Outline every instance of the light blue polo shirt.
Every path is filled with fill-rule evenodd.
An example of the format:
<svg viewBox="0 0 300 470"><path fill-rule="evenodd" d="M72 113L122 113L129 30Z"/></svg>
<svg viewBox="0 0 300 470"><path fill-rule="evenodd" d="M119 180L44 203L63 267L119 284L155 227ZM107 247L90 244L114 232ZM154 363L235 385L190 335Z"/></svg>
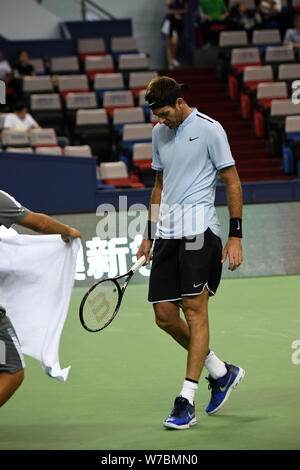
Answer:
<svg viewBox="0 0 300 470"><path fill-rule="evenodd" d="M195 107L192 112L177 129L169 129L166 125L158 123L153 129L152 138L153 154L152 169L163 172L163 189L156 235L161 238L179 238L202 233L209 227L217 236L221 237L220 225L214 205L217 176L217 171L235 164L230 148L226 133L220 123L198 111Z"/></svg>

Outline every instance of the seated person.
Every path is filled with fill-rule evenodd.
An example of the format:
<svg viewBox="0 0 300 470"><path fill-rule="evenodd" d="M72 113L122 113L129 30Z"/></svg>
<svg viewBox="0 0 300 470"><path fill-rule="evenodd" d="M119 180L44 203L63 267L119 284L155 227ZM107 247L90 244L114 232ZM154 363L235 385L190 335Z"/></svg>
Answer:
<svg viewBox="0 0 300 470"><path fill-rule="evenodd" d="M211 26L225 24L229 14L227 7L224 0L201 0L200 7L200 11L203 24L204 47L209 46L211 42L217 43L217 39L211 30Z"/></svg>
<svg viewBox="0 0 300 470"><path fill-rule="evenodd" d="M8 113L5 118L3 128L6 129L11 129L25 131L30 131L33 129L40 129L41 127L28 112L26 106L24 102L18 102L15 106L13 113Z"/></svg>
<svg viewBox="0 0 300 470"><path fill-rule="evenodd" d="M262 18L263 26L271 27L275 27L280 26L280 10L278 4L275 0L262 0L258 7L258 11L260 14Z"/></svg>
<svg viewBox="0 0 300 470"><path fill-rule="evenodd" d="M292 46L296 48L300 48L300 13L296 13L294 16L294 29L288 29L286 33L284 39L284 45Z"/></svg>
<svg viewBox="0 0 300 470"><path fill-rule="evenodd" d="M10 82L13 77L13 75L11 67L8 61L4 59L2 50L0 48L0 80L4 81L7 85Z"/></svg>
<svg viewBox="0 0 300 470"><path fill-rule="evenodd" d="M244 4L242 2L234 4L231 8L230 7L228 21L231 29L238 29L240 30L245 29L246 31L250 31L254 29L258 22L256 19L255 15L251 15L250 13L246 11Z"/></svg>
<svg viewBox="0 0 300 470"><path fill-rule="evenodd" d="M17 56L17 60L14 66L15 76L15 78L24 78L24 76L36 76L34 68L29 62L29 58L28 54L26 50L20 50Z"/></svg>

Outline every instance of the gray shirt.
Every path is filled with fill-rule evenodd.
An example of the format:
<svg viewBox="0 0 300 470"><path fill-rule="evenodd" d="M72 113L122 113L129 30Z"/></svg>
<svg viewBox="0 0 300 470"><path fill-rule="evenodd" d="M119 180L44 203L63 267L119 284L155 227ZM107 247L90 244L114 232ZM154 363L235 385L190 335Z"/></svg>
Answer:
<svg viewBox="0 0 300 470"><path fill-rule="evenodd" d="M29 211L28 209L24 207L10 195L4 191L0 190L0 226L3 225L8 228L13 224L21 220L28 215ZM1 310L1 304L0 306L0 321L4 315L4 311Z"/></svg>
<svg viewBox="0 0 300 470"><path fill-rule="evenodd" d="M28 215L29 211L28 209L24 207L10 195L4 191L0 190L0 225L3 225L8 228L13 224L21 220Z"/></svg>

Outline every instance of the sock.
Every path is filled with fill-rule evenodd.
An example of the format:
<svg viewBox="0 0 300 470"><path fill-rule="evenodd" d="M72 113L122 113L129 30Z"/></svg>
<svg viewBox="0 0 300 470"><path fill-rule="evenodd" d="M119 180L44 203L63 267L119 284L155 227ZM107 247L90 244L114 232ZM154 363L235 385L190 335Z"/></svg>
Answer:
<svg viewBox="0 0 300 470"><path fill-rule="evenodd" d="M205 366L208 371L213 378L216 379L220 378L227 374L227 370L225 365L223 361L222 361L216 356L214 352L210 350L210 351L206 358L205 362Z"/></svg>
<svg viewBox="0 0 300 470"><path fill-rule="evenodd" d="M186 378L184 382L182 390L180 394L180 396L181 396L189 400L190 405L194 405L194 399L195 391L197 390L198 386L198 382L194 381L193 381L190 379Z"/></svg>

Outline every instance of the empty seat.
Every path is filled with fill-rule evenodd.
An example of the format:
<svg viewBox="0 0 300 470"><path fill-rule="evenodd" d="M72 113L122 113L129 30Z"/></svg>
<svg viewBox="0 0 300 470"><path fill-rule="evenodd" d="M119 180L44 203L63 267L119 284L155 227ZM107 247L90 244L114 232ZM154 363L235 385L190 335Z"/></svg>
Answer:
<svg viewBox="0 0 300 470"><path fill-rule="evenodd" d="M300 116L287 116L285 120L285 132L288 133L300 133Z"/></svg>
<svg viewBox="0 0 300 470"><path fill-rule="evenodd" d="M6 150L7 152L24 153L33 153L33 149L30 147L7 147Z"/></svg>
<svg viewBox="0 0 300 470"><path fill-rule="evenodd" d="M122 109L117 108L114 110L113 117L113 124L115 129L121 134L123 133L123 128L125 124L135 124L144 123L145 121L145 117L143 109L140 107L134 107L136 108L124 109L120 108Z"/></svg>
<svg viewBox="0 0 300 470"><path fill-rule="evenodd" d="M238 72L242 72L246 66L252 65L252 66L256 65L256 66L260 65L261 61L258 48L246 48L242 49L240 48L236 49L236 48L232 50L231 55L231 64L236 71Z"/></svg>
<svg viewBox="0 0 300 470"><path fill-rule="evenodd" d="M36 153L39 154L58 155L62 155L62 148L58 146L52 147L42 147L42 146L36 148Z"/></svg>
<svg viewBox="0 0 300 470"><path fill-rule="evenodd" d="M52 57L50 60L50 67L51 73L60 74L64 74L71 73L73 74L79 72L79 64L77 56L69 56L65 57Z"/></svg>
<svg viewBox="0 0 300 470"><path fill-rule="evenodd" d="M102 180L104 180L105 184L111 185L119 187L144 187L144 185L140 183L134 182L128 177L127 166L126 168L125 162L118 162L102 163L100 167L100 176Z"/></svg>
<svg viewBox="0 0 300 470"><path fill-rule="evenodd" d="M265 62L268 63L292 62L295 61L295 56L293 48L285 46L272 47L270 46L266 48L266 51Z"/></svg>
<svg viewBox="0 0 300 470"><path fill-rule="evenodd" d="M285 100L273 100L271 104L271 116L281 116L294 115L300 114L300 106L297 104L295 104L289 99Z"/></svg>
<svg viewBox="0 0 300 470"><path fill-rule="evenodd" d="M31 131L29 135L29 139L31 146L35 147L39 147L39 146L43 147L47 146L51 147L52 146L57 146L57 141L56 134L54 129L48 128L50 129L35 129Z"/></svg>
<svg viewBox="0 0 300 470"><path fill-rule="evenodd" d="M273 83L259 83L257 90L257 100L260 106L263 106L264 109L269 108L272 100L275 99L287 99L288 95L287 86L285 82L277 82Z"/></svg>
<svg viewBox="0 0 300 470"><path fill-rule="evenodd" d="M83 145L79 146L66 146L64 150L64 155L70 156L87 157L92 157L92 154L91 149L89 145Z"/></svg>
<svg viewBox="0 0 300 470"><path fill-rule="evenodd" d="M114 57L117 60L121 54L133 54L138 53L138 47L136 38L131 36L128 36L124 37L115 37L111 38L111 50Z"/></svg>
<svg viewBox="0 0 300 470"><path fill-rule="evenodd" d="M134 100L133 95L131 91L114 91L112 92L104 92L103 99L103 106L107 111L110 117L112 117L115 108L119 108L121 107L130 108L134 107Z"/></svg>
<svg viewBox="0 0 300 470"><path fill-rule="evenodd" d="M26 93L39 93L52 92L53 90L53 84L50 76L49 75L45 75L43 76L25 76L23 79L23 91Z"/></svg>
<svg viewBox="0 0 300 470"><path fill-rule="evenodd" d="M142 170L149 170L151 169L152 159L153 158L152 143L135 143L133 147L133 161L135 165L136 166L137 166Z"/></svg>
<svg viewBox="0 0 300 470"><path fill-rule="evenodd" d="M263 51L267 48L266 47L271 45L276 46L281 44L281 40L280 31L277 29L267 29L265 30L255 30L253 31L252 40L252 44L259 48L262 52Z"/></svg>
<svg viewBox="0 0 300 470"><path fill-rule="evenodd" d="M66 104L66 108L70 110L72 110L82 108L96 108L97 106L97 101L95 92L81 93L75 93L71 92L67 94Z"/></svg>
<svg viewBox="0 0 300 470"><path fill-rule="evenodd" d="M59 85L58 85L60 93L63 99L66 99L66 97L70 92L74 93L78 93L87 92L89 91L88 77L84 74L80 75L70 75L65 76L63 75L59 77Z"/></svg>
<svg viewBox="0 0 300 470"><path fill-rule="evenodd" d="M131 151L133 150L133 146L135 143L150 142L152 141L152 131L153 127L151 123L147 124L125 124L123 130L123 147Z"/></svg>
<svg viewBox="0 0 300 470"><path fill-rule="evenodd" d="M105 91L121 91L125 89L123 75L120 73L113 73L111 74L96 74L94 78L94 89L96 92L99 100L102 104L103 99L103 95Z"/></svg>
<svg viewBox="0 0 300 470"><path fill-rule="evenodd" d="M93 80L96 74L101 73L103 74L108 73L110 74L114 72L114 67L113 60L111 55L106 55L104 56L86 56L85 59L85 70L90 80Z"/></svg>
<svg viewBox="0 0 300 470"><path fill-rule="evenodd" d="M271 103L271 107L270 116L267 123L268 144L268 148L271 155L272 156L280 155L284 139L285 120L286 116L292 115L300 115L300 108L299 104L292 103L292 100L286 100L273 100Z"/></svg>
<svg viewBox="0 0 300 470"><path fill-rule="evenodd" d="M221 31L219 37L219 46L224 48L228 47L228 48L245 46L248 45L248 39L246 31Z"/></svg>
<svg viewBox="0 0 300 470"><path fill-rule="evenodd" d="M285 80L289 81L297 79L300 79L300 65L299 63L297 64L280 64L278 68L278 80Z"/></svg>
<svg viewBox="0 0 300 470"><path fill-rule="evenodd" d="M111 160L112 144L112 134L108 119L107 112L103 109L92 109L88 110L78 109L76 115L76 125L74 139L74 143L77 143L81 145L89 145L92 151L92 154L98 156L100 161L107 161Z"/></svg>
<svg viewBox="0 0 300 470"><path fill-rule="evenodd" d="M30 145L29 138L29 133L28 133L24 131L19 131L11 129L4 129L2 133L2 146L5 147L26 147Z"/></svg>
<svg viewBox="0 0 300 470"><path fill-rule="evenodd" d="M148 59L146 54L142 53L138 54L122 54L119 56L119 60L118 67L120 71L128 71L143 70L147 70L148 68Z"/></svg>
<svg viewBox="0 0 300 470"><path fill-rule="evenodd" d="M81 61L84 62L86 56L88 55L101 56L106 54L106 49L105 42L103 38L86 38L82 39L79 39L77 45L78 43L78 53Z"/></svg>
<svg viewBox="0 0 300 470"><path fill-rule="evenodd" d="M139 96L140 91L146 88L151 80L156 77L157 77L157 72L153 71L145 72L131 72L129 76L129 87L130 89L133 93L136 98L140 97Z"/></svg>
<svg viewBox="0 0 300 470"><path fill-rule="evenodd" d="M36 59L29 59L29 64L33 66L34 70L35 71L37 75L41 75L45 73L45 68L44 64L43 59L39 58L34 58Z"/></svg>
<svg viewBox="0 0 300 470"><path fill-rule="evenodd" d="M273 70L271 66L248 66L244 69L243 74L243 78L244 86L250 89L251 90L255 90L260 82L273 82Z"/></svg>
<svg viewBox="0 0 300 470"><path fill-rule="evenodd" d="M30 109L33 116L36 120L42 127L51 128L55 129L56 134L62 135L64 130L64 125L60 99L59 94L51 93L53 94L34 94L30 95Z"/></svg>

